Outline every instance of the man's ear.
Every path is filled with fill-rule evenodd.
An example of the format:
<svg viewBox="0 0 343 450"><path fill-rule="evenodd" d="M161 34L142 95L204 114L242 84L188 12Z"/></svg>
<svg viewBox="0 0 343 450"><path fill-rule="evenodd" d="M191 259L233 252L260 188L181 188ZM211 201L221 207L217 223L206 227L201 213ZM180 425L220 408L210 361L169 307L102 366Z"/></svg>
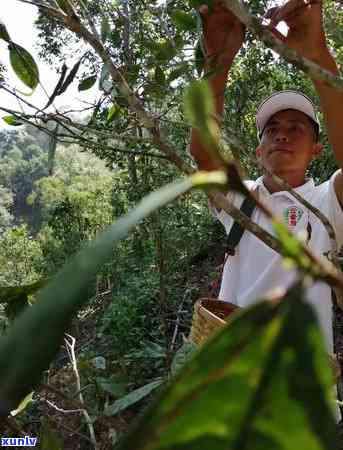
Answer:
<svg viewBox="0 0 343 450"><path fill-rule="evenodd" d="M319 143L315 143L317 144L314 144L313 151L313 157L315 158L319 156L322 152L324 147L323 144Z"/></svg>

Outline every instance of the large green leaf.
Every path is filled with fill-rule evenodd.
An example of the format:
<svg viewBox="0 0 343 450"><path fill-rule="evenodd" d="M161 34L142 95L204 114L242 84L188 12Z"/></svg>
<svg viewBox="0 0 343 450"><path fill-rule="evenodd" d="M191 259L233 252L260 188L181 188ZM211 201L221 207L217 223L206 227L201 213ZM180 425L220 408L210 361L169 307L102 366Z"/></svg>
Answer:
<svg viewBox="0 0 343 450"><path fill-rule="evenodd" d="M332 410L332 376L316 320L310 306L302 300L302 288L298 285L293 287L282 301L261 302L239 313L230 325L223 329L202 348L154 403L122 444L121 450L196 450L200 449L219 450L292 450L296 448L310 450L332 450L335 446L335 423Z"/></svg>
<svg viewBox="0 0 343 450"><path fill-rule="evenodd" d="M37 65L34 59L29 52L22 47L17 44L11 42L8 47L9 48L11 65L14 71L20 80L27 86L34 90L37 86L39 82L39 70Z"/></svg>
<svg viewBox="0 0 343 450"><path fill-rule="evenodd" d="M163 379L157 379L133 391L121 398L117 400L111 405L107 407L105 411L105 415L112 416L128 408L149 395L163 383Z"/></svg>
<svg viewBox="0 0 343 450"><path fill-rule="evenodd" d="M116 241L123 238L144 218L160 207L168 203L194 187L210 184L226 184L226 176L223 172L205 173L199 172L189 178L174 184L168 185L158 191L147 196L133 211L121 218L96 239L78 253L55 277L48 286L42 289L39 294L36 303L25 311L14 323L7 335L0 340L0 416L7 416L39 380L43 372L57 353L65 331L75 313L87 300L88 288L97 270L113 256L113 246Z"/></svg>

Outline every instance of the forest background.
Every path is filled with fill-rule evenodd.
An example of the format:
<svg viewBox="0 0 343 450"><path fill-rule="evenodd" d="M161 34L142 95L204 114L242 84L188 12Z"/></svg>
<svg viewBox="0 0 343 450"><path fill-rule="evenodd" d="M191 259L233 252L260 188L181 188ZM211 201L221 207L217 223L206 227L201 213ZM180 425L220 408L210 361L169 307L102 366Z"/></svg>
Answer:
<svg viewBox="0 0 343 450"><path fill-rule="evenodd" d="M16 110L0 106L6 123L14 128L0 131L0 273L1 331L4 337L20 313L36 301L29 287L39 287L54 276L74 254L120 217L127 213L145 196L180 177L180 167L163 149L163 141L174 149L176 158L194 167L188 152L190 123L183 109L185 87L201 76L203 59L199 37L202 29L193 7L195 2L177 0L168 2L115 0L69 2L51 1L40 2L71 15L70 7L100 40L112 60L145 109L158 125L158 134L151 135L120 86L113 81L110 70L90 45L86 46L77 35L46 14L43 7L35 26L41 31L36 45L42 59L55 68L60 80L53 92L48 93L46 108L29 106L30 100L7 82L7 67L1 65L1 88L11 92L23 107ZM145 407L150 394L175 373L175 356L190 328L193 304L199 297L208 295L209 286L219 277L224 231L209 214L206 195L199 191L192 191L147 217L137 225L126 239L116 243L111 259L94 275L87 289L88 304L79 311L67 331L76 339L76 357L87 414L79 406L79 412L67 414L77 385L66 342L44 375L40 388L28 397L23 411L8 426L40 437L46 448L53 442L56 448L112 448L126 432L133 417ZM257 142L255 119L256 106L271 92L288 88L301 90L319 103L309 78L264 45L249 31L247 40L235 61L226 92L226 107L223 122L223 152L237 157L237 146L233 145L233 135L240 144L239 158L247 177L254 178L260 174L253 157ZM330 46L339 64L343 64L343 9L340 3L327 0L324 4L325 26ZM80 110L53 106L57 95L68 97L68 89L72 83L82 92L98 84L100 97ZM323 155L312 163L309 172L317 184L324 181L337 169L322 126L321 141L326 145ZM25 73L16 70L28 87L36 88L35 65L25 54L32 70ZM249 5L252 14L260 18L272 2L252 0ZM9 303L6 288L25 287L25 303L22 295ZM76 65L65 66L71 51Z"/></svg>

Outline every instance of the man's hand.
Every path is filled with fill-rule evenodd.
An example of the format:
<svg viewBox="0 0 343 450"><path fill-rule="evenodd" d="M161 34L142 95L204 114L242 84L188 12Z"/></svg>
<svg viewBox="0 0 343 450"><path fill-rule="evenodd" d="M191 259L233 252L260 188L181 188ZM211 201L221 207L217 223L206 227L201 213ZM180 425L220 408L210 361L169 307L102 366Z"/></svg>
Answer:
<svg viewBox="0 0 343 450"><path fill-rule="evenodd" d="M270 27L275 35L283 41L288 46L297 51L300 55L312 60L319 62L322 55L328 53L325 34L323 26L322 0L290 0L282 6L271 8L264 17L271 20ZM288 25L289 29L286 37L279 33L275 28L282 20Z"/></svg>
<svg viewBox="0 0 343 450"><path fill-rule="evenodd" d="M201 5L198 10L203 20L203 42L207 58L212 59L225 67L230 66L236 54L242 46L245 35L245 27L236 17L233 13L223 6L222 1L215 1L212 12L209 12L209 9L207 5Z"/></svg>

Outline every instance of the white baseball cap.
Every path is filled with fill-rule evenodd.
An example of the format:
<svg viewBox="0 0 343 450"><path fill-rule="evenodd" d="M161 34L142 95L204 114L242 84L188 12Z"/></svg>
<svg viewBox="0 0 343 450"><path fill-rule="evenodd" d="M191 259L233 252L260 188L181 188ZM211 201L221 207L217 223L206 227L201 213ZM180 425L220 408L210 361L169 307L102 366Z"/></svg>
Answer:
<svg viewBox="0 0 343 450"><path fill-rule="evenodd" d="M256 122L259 138L261 138L265 127L270 118L279 111L290 109L297 110L307 115L317 126L317 139L319 132L319 123L315 111L314 105L309 97L308 97L303 93L291 90L283 90L285 91L280 91L273 94L263 101L259 107L256 114Z"/></svg>

